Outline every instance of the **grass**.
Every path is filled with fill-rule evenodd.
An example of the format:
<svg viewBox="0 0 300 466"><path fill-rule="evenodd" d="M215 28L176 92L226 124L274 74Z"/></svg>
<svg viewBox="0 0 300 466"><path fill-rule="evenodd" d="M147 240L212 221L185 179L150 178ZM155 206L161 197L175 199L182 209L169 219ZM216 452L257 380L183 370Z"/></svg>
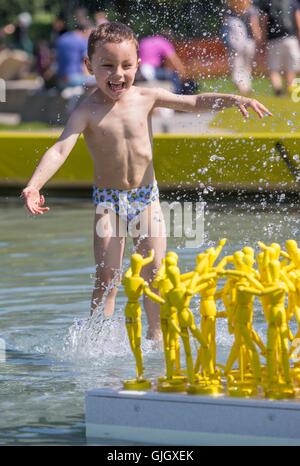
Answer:
<svg viewBox="0 0 300 466"><path fill-rule="evenodd" d="M237 88L229 77L220 77L216 78L204 79L199 81L199 85L201 92L214 92L233 93L237 93ZM254 91L254 95L271 96L273 95L272 88L270 83L268 79L264 77L259 78L254 78L252 85Z"/></svg>
<svg viewBox="0 0 300 466"><path fill-rule="evenodd" d="M260 101L273 113L273 117L266 117L260 120L251 111L249 119L245 120L240 113L235 108L227 109L217 113L210 125L211 128L218 129L227 130L231 132L244 133L277 132L300 133L299 115L300 113L300 103L293 102L290 96L286 95L281 97L274 96L268 79L264 78L260 78L253 81L253 97ZM236 93L238 92L229 78L220 78L201 81L201 92L213 92Z"/></svg>

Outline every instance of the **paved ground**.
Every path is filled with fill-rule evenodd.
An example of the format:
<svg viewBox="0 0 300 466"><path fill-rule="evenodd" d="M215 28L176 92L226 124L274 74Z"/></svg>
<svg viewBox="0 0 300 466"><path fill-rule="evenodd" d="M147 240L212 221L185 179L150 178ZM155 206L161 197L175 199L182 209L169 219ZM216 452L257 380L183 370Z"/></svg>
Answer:
<svg viewBox="0 0 300 466"><path fill-rule="evenodd" d="M191 134L201 134L205 133L208 134L216 133L220 134L220 130L216 131L215 129L209 127L210 122L213 120L214 116L211 112L203 112L198 114L184 113L178 112L171 114L168 115L160 114L153 116L152 122L153 124L153 133L173 133L178 134L182 133ZM222 133L229 133L230 131L223 130Z"/></svg>
<svg viewBox="0 0 300 466"><path fill-rule="evenodd" d="M186 133L190 134L213 133L217 131L209 128L209 124L214 117L211 112L202 112L198 115L189 113L175 112L168 109L157 109L157 110L153 117L153 133ZM9 125L13 130L13 127L21 122L20 114L16 113L0 113L0 124ZM153 87L151 86L162 87L172 91L171 83L167 81L154 81L148 82L144 81L136 84L145 87ZM30 128L30 124L27 123L26 129ZM221 132L227 132L225 130Z"/></svg>
<svg viewBox="0 0 300 466"><path fill-rule="evenodd" d="M161 112L159 109L153 117L152 121L154 134L161 133L173 133L178 134L182 133L191 134L216 133L220 134L220 131L209 128L209 124L214 117L212 113L208 112L203 112L198 115L194 114L168 111L166 112L163 108ZM0 113L0 124L9 125L13 129L20 121L20 115L13 113ZM223 133L230 132L224 130ZM26 123L29 127L30 124Z"/></svg>
<svg viewBox="0 0 300 466"><path fill-rule="evenodd" d="M13 126L19 124L20 122L20 115L16 113L0 113L0 124L11 125L13 129Z"/></svg>

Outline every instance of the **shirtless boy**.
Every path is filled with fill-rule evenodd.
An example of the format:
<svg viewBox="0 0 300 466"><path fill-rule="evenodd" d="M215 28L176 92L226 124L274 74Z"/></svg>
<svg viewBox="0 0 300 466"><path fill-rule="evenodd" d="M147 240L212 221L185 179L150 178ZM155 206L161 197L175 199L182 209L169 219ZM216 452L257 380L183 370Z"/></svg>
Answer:
<svg viewBox="0 0 300 466"><path fill-rule="evenodd" d="M85 62L90 73L96 77L97 89L91 94L75 109L56 143L47 150L22 193L28 211L34 215L42 214L50 210L45 205L45 199L40 190L65 162L81 133L83 134L94 163L94 177L93 200L97 207L111 201L114 212L118 215L121 207L117 198L125 200L128 210L127 220L131 220L140 215L157 219L163 226L163 219L159 201L159 195L153 167L152 152L151 114L156 107L164 107L181 111L199 112L204 109L220 109L236 105L244 117L248 116L247 108L252 108L261 119L266 114L270 114L264 106L256 100L229 94L207 93L186 96L174 94L159 88L143 88L132 85L140 62L138 55L138 43L135 35L130 28L121 23L113 22L99 25L89 36L88 53ZM104 316L113 314L117 289L114 283L107 293L107 288L121 268L125 243L125 237L118 235L98 235L96 229L97 222L106 215L109 223L111 212L107 209L100 213L96 208L94 236L94 251L96 266L96 277L91 306L92 313L97 309L104 295ZM148 237L134 238L135 250L146 257L153 248L155 252L155 260L143 269L142 277L150 283L165 254L166 245L164 233L153 235L149 230ZM148 338L154 339L159 337L160 322L158 305L153 303L146 296L144 303L148 321ZM139 199L139 209L132 207L135 199Z"/></svg>

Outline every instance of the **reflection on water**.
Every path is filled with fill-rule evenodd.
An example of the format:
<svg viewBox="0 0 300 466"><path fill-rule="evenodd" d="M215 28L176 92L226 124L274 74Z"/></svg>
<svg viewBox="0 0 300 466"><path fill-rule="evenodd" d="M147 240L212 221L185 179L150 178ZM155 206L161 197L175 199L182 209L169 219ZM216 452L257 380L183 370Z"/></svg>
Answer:
<svg viewBox="0 0 300 466"><path fill-rule="evenodd" d="M92 289L94 272L92 250L93 209L90 204L82 203L73 208L71 204L52 206L50 213L37 219L28 217L21 206L0 207L0 248L1 254L0 335L6 342L6 361L0 363L0 444L85 444L84 405L84 394L87 389L104 386L118 387L121 379L134 376L134 363L127 340L122 310L126 301L121 290L118 296L115 315L110 319L104 319L100 313L92 319L88 317L90 296ZM246 244L254 245L258 239L267 242L277 241L281 243L288 238L299 238L300 214L296 211L291 211L284 206L279 210L259 209L245 205L237 210L228 206L217 210L206 208L205 221L205 247L210 246L223 237L229 238L223 253L230 253ZM163 358L160 349L144 339L143 350L147 376L155 377L163 372ZM226 322L220 319L217 326L218 334L218 360L223 363L233 339L227 334ZM178 249L182 271L193 267L196 249ZM265 339L265 329L260 308L257 304L256 327L261 336ZM131 247L129 243L126 253L126 267ZM192 302L197 319L197 299ZM169 248L176 248L172 238L169 243ZM146 322L142 331L145 337Z"/></svg>

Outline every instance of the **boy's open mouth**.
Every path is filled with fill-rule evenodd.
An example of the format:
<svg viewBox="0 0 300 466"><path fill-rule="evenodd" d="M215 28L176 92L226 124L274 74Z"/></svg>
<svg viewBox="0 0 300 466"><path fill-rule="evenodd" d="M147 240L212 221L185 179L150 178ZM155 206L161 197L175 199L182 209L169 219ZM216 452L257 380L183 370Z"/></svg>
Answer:
<svg viewBox="0 0 300 466"><path fill-rule="evenodd" d="M115 92L120 91L125 88L125 82L120 82L116 83L109 81L108 80L108 85L111 90Z"/></svg>

